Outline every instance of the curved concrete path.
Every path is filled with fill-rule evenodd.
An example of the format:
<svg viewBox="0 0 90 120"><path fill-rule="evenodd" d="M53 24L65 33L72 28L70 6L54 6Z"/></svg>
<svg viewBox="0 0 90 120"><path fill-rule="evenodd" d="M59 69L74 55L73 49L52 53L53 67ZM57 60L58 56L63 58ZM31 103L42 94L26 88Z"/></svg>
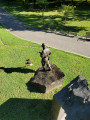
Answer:
<svg viewBox="0 0 90 120"><path fill-rule="evenodd" d="M77 42L77 38L74 37L74 38L64 36L60 35L57 35L53 33L49 33L42 31L35 30L31 29L28 29L25 25L10 14L4 10L5 9L0 8L0 23L10 32L17 36L29 41L30 41L37 43L41 43L40 44L44 43L48 46L58 49L66 51L77 54L88 57L90 58L90 42L88 41L84 41L78 40Z"/></svg>

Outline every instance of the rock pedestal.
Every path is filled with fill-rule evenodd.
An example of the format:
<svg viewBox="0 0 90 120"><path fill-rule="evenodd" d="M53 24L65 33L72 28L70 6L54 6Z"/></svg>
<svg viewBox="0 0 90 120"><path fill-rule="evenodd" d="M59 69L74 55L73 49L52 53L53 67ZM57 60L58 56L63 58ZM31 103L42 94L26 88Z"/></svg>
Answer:
<svg viewBox="0 0 90 120"><path fill-rule="evenodd" d="M88 86L89 86L88 83L88 82L83 76L79 76L77 77L69 84L59 92L56 94L54 96L52 108L52 120L90 120L90 90Z"/></svg>
<svg viewBox="0 0 90 120"><path fill-rule="evenodd" d="M53 70L47 71L43 71L42 68L40 68L36 71L34 76L32 80L30 80L30 84L35 88L32 89L37 88L38 89L43 93L45 93L50 91L56 88L61 86L64 78L65 76L63 72L54 64L52 66L51 64L51 69Z"/></svg>

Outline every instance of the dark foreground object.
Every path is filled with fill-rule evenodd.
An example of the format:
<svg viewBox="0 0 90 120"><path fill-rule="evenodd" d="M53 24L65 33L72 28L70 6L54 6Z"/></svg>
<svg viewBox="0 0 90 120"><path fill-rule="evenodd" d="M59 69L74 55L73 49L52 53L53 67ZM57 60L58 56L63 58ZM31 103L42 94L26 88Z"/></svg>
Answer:
<svg viewBox="0 0 90 120"><path fill-rule="evenodd" d="M44 71L43 68L39 68L35 73L34 77L31 79L29 84L33 86L33 89L37 89L40 90L41 94L42 93L48 92L56 88L61 86L64 78L65 76L63 72L54 64L52 66L51 64L51 69L53 70Z"/></svg>
<svg viewBox="0 0 90 120"><path fill-rule="evenodd" d="M56 94L54 96L52 108L52 120L90 120L90 91L88 82L83 76L79 76L77 77L69 84L59 92Z"/></svg>

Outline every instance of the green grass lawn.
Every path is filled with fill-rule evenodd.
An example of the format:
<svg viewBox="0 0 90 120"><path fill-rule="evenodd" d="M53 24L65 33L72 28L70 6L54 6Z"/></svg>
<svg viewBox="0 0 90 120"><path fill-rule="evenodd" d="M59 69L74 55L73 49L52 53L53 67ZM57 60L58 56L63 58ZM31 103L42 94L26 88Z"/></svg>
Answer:
<svg viewBox="0 0 90 120"><path fill-rule="evenodd" d="M61 30L68 32L68 31L71 32L77 33L78 35L82 35L82 36L86 34L87 31L90 32L90 9L89 5L84 5L84 4L76 7L74 17L72 17L68 19L67 20L65 24L62 24L62 21L61 21L63 13L61 12L58 13L58 9L61 7L57 7L56 9L52 9L52 11L50 7L50 9L46 9L46 11L44 13L44 21L43 23L42 14L42 10L33 10L30 6L28 9L23 7L22 4L13 4L15 3L8 5L6 4L8 3L1 2L1 6L4 8L16 17L25 24L29 26L30 27L35 28L41 30L45 28L49 28L50 27L52 29L57 29L57 31L63 31ZM84 10L83 7L84 6Z"/></svg>
<svg viewBox="0 0 90 120"><path fill-rule="evenodd" d="M27 84L33 76L36 70L40 67L41 67L41 60L40 56L35 52L37 51L41 51L41 48L39 44L37 44L27 41L21 39L17 37L16 37L10 33L0 25L0 37L2 41L2 42L0 40L0 119L3 120L48 120L50 113L51 106L52 102L51 102L54 93L58 92L61 88L54 90L49 93L45 94L34 92L29 91ZM59 50L52 48L50 48L50 49L52 53L50 57L50 62L51 64L55 63L65 74L66 76L63 82L63 87L66 85L75 78L75 77L79 75L83 75L89 82L90 85L90 59L88 58L73 54ZM26 64L26 60L30 58L33 63L33 66L27 66ZM2 44L3 41L4 45Z"/></svg>

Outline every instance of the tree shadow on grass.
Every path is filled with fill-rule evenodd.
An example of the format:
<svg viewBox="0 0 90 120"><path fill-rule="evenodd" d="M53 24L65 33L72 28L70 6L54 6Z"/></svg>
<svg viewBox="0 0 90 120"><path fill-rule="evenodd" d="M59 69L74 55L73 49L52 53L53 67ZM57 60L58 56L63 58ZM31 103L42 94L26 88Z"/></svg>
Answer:
<svg viewBox="0 0 90 120"><path fill-rule="evenodd" d="M83 30L85 31L86 29L85 27L71 26L66 26L64 22L63 24L63 20L62 16L56 15L47 15L47 16L45 15L42 19L42 15L38 14L34 15L36 14L28 15L30 14L22 14L22 15L20 14L16 15L17 18L26 24L28 25L25 25L20 22L16 19L15 19L9 15L4 14L4 16L1 12L0 16L1 14L1 20L3 25L6 26L7 29L10 29L10 31L28 31L26 30L33 32L41 31L43 32L47 32L49 28L53 31L54 30L61 31L63 30L65 32L71 31L72 32L78 33ZM12 21L14 21L10 23L10 21L8 21L6 22L6 18L8 18L8 20L10 19ZM2 10L2 11L6 12L3 10ZM79 20L78 16L76 19L78 18ZM88 14L87 12L86 14ZM9 23L11 24L8 24ZM31 27L28 27L29 26Z"/></svg>
<svg viewBox="0 0 90 120"><path fill-rule="evenodd" d="M71 26L62 26L62 30L65 31L70 31L68 32L72 31L70 32L76 32L76 33L82 30L85 30L85 28L83 27Z"/></svg>
<svg viewBox="0 0 90 120"><path fill-rule="evenodd" d="M10 68L0 67L1 70L5 70L3 71L7 73L17 72L26 74L27 73L34 73L35 71L34 70L21 67L14 68Z"/></svg>
<svg viewBox="0 0 90 120"><path fill-rule="evenodd" d="M73 29L77 32L84 29L83 28L82 26L81 28L76 26L73 26L69 27L71 26L66 26L63 24L63 20L62 16L56 15L49 15L42 17L42 15L38 14L37 15L33 14L32 15L26 14L22 14L22 15L20 14L16 15L17 18L26 24L30 26L31 27L26 26L20 22L16 19L15 20L12 16L4 14L4 16L1 12L0 16L1 14L1 19L2 25L3 23L5 27L6 25L6 28L11 30L12 31L27 31L25 30L31 31L38 32L36 31L41 31L46 28L47 30L50 26L51 29L56 29L57 27L57 30L69 29L71 32ZM10 23L8 20L6 23L6 18L10 19L12 21L14 21ZM1 11L5 12L4 10ZM57 19L59 20L56 20ZM8 24L9 23L11 24Z"/></svg>
<svg viewBox="0 0 90 120"><path fill-rule="evenodd" d="M11 98L9 99L4 103L0 106L0 120L50 120L49 117L50 119L51 105L52 104L51 100L34 99L27 99L15 98Z"/></svg>
<svg viewBox="0 0 90 120"><path fill-rule="evenodd" d="M81 6L77 6L77 9L75 13L75 18L73 19L81 21L83 20L87 20L85 21L90 20L90 4L86 5L84 4ZM83 8L84 5L84 10Z"/></svg>
<svg viewBox="0 0 90 120"><path fill-rule="evenodd" d="M76 12L75 20L79 20L80 21L84 20L89 21L90 19L90 10L88 10L88 14L86 11L82 11Z"/></svg>
<svg viewBox="0 0 90 120"><path fill-rule="evenodd" d="M66 30L74 32L78 32L82 30L85 30L85 27L71 26L67 26L63 24L63 17L58 15L50 16L51 15L47 16L49 15L45 16L44 17L44 21L42 21L42 16L40 15L17 15L17 17L21 20L23 20L24 17L24 22L25 22L30 26L32 27L30 29L28 26L28 30L31 31L40 31L45 28L48 29L50 27L52 29L56 29L57 27L57 30L61 30L68 31ZM55 20L57 18L60 20Z"/></svg>

